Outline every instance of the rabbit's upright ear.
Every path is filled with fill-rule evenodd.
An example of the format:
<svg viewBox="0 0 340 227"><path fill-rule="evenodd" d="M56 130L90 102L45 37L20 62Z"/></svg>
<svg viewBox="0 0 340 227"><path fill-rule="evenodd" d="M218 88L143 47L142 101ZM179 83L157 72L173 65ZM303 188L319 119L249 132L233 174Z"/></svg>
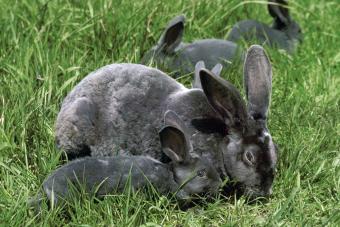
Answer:
<svg viewBox="0 0 340 227"><path fill-rule="evenodd" d="M190 155L189 153L191 148L190 142L185 135L184 132L177 128L173 126L165 126L159 133L161 145L163 151L172 161L176 163L183 162L189 160Z"/></svg>
<svg viewBox="0 0 340 227"><path fill-rule="evenodd" d="M200 61L196 63L195 68L195 72L194 79L193 88L198 88L202 89L200 77L200 71L205 68L205 65L203 61ZM216 76L220 76L221 72L223 67L222 64L218 63L211 69L211 73L212 73Z"/></svg>
<svg viewBox="0 0 340 227"><path fill-rule="evenodd" d="M184 123L180 118L175 112L171 110L167 110L164 115L164 125L172 126L177 128L182 131L186 136L187 134L187 128Z"/></svg>
<svg viewBox="0 0 340 227"><path fill-rule="evenodd" d="M244 127L246 123L247 115L245 104L239 92L232 84L225 80L212 74L208 71L203 68L200 72L200 76L202 88L204 92L207 97L209 102L212 106L222 117L225 121L227 125L238 128L240 127Z"/></svg>
<svg viewBox="0 0 340 227"><path fill-rule="evenodd" d="M255 120L260 119L266 120L267 115L267 111L269 107L271 95L272 81L272 70L270 62L267 56L265 50L261 46L257 45L252 45L249 49L246 56L244 67L244 81L247 99L248 101L248 112Z"/></svg>
<svg viewBox="0 0 340 227"><path fill-rule="evenodd" d="M184 29L185 17L182 15L178 16L177 16L170 21L167 27L163 33L158 43L158 47L159 51L162 51L169 54L173 53L175 49L181 42L183 35Z"/></svg>
<svg viewBox="0 0 340 227"><path fill-rule="evenodd" d="M199 74L200 70L205 68L205 65L203 61L198 61L195 66L194 78L194 82L192 87L195 88L202 88L201 85L200 77Z"/></svg>
<svg viewBox="0 0 340 227"><path fill-rule="evenodd" d="M217 76L220 76L221 72L223 67L222 64L219 63L215 65L211 70L212 73Z"/></svg>
<svg viewBox="0 0 340 227"><path fill-rule="evenodd" d="M270 14L276 21L278 24L278 22L282 24L287 26L291 20L289 14L289 10L285 7L288 5L286 1L284 0L269 0L268 9L268 10Z"/></svg>

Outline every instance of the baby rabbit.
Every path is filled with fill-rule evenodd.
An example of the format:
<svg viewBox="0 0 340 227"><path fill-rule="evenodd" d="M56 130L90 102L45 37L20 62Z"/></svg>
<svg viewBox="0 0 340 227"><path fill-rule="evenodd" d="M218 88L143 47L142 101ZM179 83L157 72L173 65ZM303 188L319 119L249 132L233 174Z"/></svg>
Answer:
<svg viewBox="0 0 340 227"><path fill-rule="evenodd" d="M171 119L179 118L174 112L168 111L165 115L165 122L173 125L166 125L159 133L162 149L164 153L171 161L168 165L147 156L120 156L95 158L93 157L84 158L72 161L53 172L43 183L43 189L49 200L54 204L59 204L59 198L63 199L70 197L69 184L79 185L84 186L86 191L94 193L98 196L106 195L115 191L123 191L129 179L131 180L131 185L133 189L137 189L145 187L151 183L160 193L176 193L177 199L188 199L192 194L211 193L217 192L221 181L218 173L207 159L189 154L192 150L192 146L183 129L184 124L178 125L171 123ZM168 123L167 118L171 118ZM177 119L176 122L181 122Z"/></svg>
<svg viewBox="0 0 340 227"><path fill-rule="evenodd" d="M191 73L194 71L194 67L197 62L203 60L208 68L213 68L217 63L221 63L226 67L238 58L238 46L234 43L229 41L218 39L204 39L195 41L192 43L183 43L182 40L184 29L185 17L182 15L172 18L157 44L142 57L142 64L148 64L152 60L162 69L168 72L175 72L175 76Z"/></svg>
<svg viewBox="0 0 340 227"><path fill-rule="evenodd" d="M269 0L268 9L270 14L274 20L272 26L269 26L263 23L259 22L255 20L247 20L241 21L234 25L227 39L234 42L238 42L239 40L243 39L248 42L256 40L261 44L267 44L272 47L277 47L286 50L289 54L293 53L296 48L297 44L302 41L302 34L299 24L290 17L288 8L287 7L288 3L284 0Z"/></svg>

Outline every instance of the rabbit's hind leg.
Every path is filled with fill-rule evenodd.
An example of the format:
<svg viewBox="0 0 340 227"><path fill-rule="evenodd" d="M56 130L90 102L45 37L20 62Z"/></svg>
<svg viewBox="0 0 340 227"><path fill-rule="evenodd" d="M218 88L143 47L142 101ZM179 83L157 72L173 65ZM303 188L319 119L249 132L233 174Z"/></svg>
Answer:
<svg viewBox="0 0 340 227"><path fill-rule="evenodd" d="M91 151L90 147L93 143L96 138L95 127L96 109L95 105L91 101L91 100L85 97L81 97L76 99L71 103L66 106L62 110L59 114L57 119L56 126L56 139L57 147L66 152L68 159L72 159L80 157L87 156L91 155Z"/></svg>

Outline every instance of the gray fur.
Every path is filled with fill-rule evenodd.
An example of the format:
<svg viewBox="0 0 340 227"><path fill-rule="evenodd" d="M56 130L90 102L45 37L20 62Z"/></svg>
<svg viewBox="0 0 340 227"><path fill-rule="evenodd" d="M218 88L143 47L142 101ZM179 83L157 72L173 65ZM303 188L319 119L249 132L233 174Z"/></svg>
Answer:
<svg viewBox="0 0 340 227"><path fill-rule="evenodd" d="M86 191L99 197L117 192L122 192L127 185L129 178L131 182L132 189L139 189L148 186L150 183L162 193L171 192L175 192L180 187L174 180L173 175L168 167L160 162L148 157L140 156L114 156L116 157L90 158L84 158L72 161L54 171L43 183L43 190L49 200L55 205L59 204L63 200L69 199L72 186L81 187ZM183 191L179 191L178 195L186 197L188 195Z"/></svg>
<svg viewBox="0 0 340 227"><path fill-rule="evenodd" d="M265 52L261 46L254 45L249 48L246 58L244 70L245 85L248 102L248 112L247 110L248 120L242 129L243 133L238 132L233 130L228 137L230 141L223 153L225 165L230 166L228 174L232 178L236 178L241 182L246 182L242 187L246 194L254 197L259 196L269 196L272 192L271 188L273 181L275 168L277 161L277 149L272 139L266 124L271 92L271 75L272 77L271 65Z"/></svg>
<svg viewBox="0 0 340 227"><path fill-rule="evenodd" d="M195 162L187 168L182 164L174 165L174 170L181 173L182 178L175 177L170 167L152 158L144 156L117 156L113 157L107 157L99 158L91 157L75 160L55 170L43 183L43 190L49 200L56 206L62 200L66 200L70 198L71 187L82 187L85 191L100 197L111 194L115 192L122 192L128 184L129 179L133 190L138 190L151 184L155 188L161 193L176 193L177 199L189 199L191 195L199 193L216 192L220 183L219 179L204 178L197 176L197 172L203 168L202 162ZM210 185L206 187L199 187L202 185L208 185L208 182Z"/></svg>
<svg viewBox="0 0 340 227"><path fill-rule="evenodd" d="M241 55L242 57L242 52L235 43L229 41L218 39L209 39L197 40L191 43L185 43L181 42L184 31L185 17L181 15L171 19L157 44L143 56L142 64L148 64L151 60L156 63L158 67L169 72L175 72L179 75L193 73L195 64L199 61L204 61L207 68L211 69L218 63L222 64L224 67L228 67L233 61L238 60Z"/></svg>
<svg viewBox="0 0 340 227"><path fill-rule="evenodd" d="M172 161L171 163L175 181L180 184L186 183L182 189L188 194L212 193L216 192L221 182L219 174L210 161L201 156L198 156L194 151L190 139L190 135L184 123L175 112L168 110L165 114L165 126L159 133L162 150Z"/></svg>
<svg viewBox="0 0 340 227"><path fill-rule="evenodd" d="M187 129L184 123L180 118L174 111L168 110L165 112L164 119L164 125L168 126L172 126L177 128L181 130L184 134L185 139L189 142L188 133Z"/></svg>
<svg viewBox="0 0 340 227"><path fill-rule="evenodd" d="M258 46L254 46L249 50L244 66L244 80L246 92L246 96L248 100L248 112L253 118L255 114L260 115L255 117L258 118L266 119L270 101L272 80L271 82L272 72L269 60L262 48Z"/></svg>
<svg viewBox="0 0 340 227"><path fill-rule="evenodd" d="M264 196L269 194L273 180L273 172L276 165L276 150L266 126L266 118L257 118L257 113L248 113L245 103L238 91L233 85L205 69L200 70L200 78L203 89L188 89L160 71L146 66L131 64L112 64L104 67L92 73L82 80L65 99L62 106L56 122L56 135L58 147L66 151L69 156L84 156L84 146L89 148L92 156L102 156L122 154L139 155L147 155L161 161L164 157L158 135L165 122L176 122L176 120L165 120L166 112L170 110L176 113L186 127L185 132L193 148L190 153L195 156L204 158L214 166L221 176L237 181L246 189L247 193L253 196ZM262 67L270 68L270 63L264 59L265 54L262 48L258 46L252 46L249 50L245 67L246 87L251 90L254 79L250 78L254 76L262 81L268 81L267 87L271 87L271 74L266 74L269 70L262 70ZM263 92L248 91L248 100L263 100L266 104L270 95L270 90ZM76 114L82 109L80 104L94 107L87 113ZM247 158L253 157L258 161L250 167ZM267 105L259 105L262 112ZM257 64L258 59L262 64ZM250 73L249 69L255 70Z"/></svg>
<svg viewBox="0 0 340 227"><path fill-rule="evenodd" d="M210 103L213 107L220 115L227 125L231 127L236 128L245 124L246 123L247 115L244 102L238 90L229 82L220 77L216 76L209 71L204 69L200 70L200 77L202 88L208 99Z"/></svg>
<svg viewBox="0 0 340 227"><path fill-rule="evenodd" d="M293 53L295 50L298 43L302 41L302 34L299 24L290 17L288 9L285 7L289 4L284 0L270 0L268 6L268 10L274 21L271 27L263 23L259 22L255 20L247 20L241 21L234 25L227 39L233 42L237 42L243 39L247 42L250 42L256 40L262 45L267 44L272 47L277 47L285 50L289 53Z"/></svg>

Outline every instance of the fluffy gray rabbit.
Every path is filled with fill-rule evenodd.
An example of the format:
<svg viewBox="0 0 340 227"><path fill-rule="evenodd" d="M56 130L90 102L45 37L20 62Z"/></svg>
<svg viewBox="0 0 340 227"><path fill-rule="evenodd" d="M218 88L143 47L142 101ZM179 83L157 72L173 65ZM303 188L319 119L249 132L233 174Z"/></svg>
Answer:
<svg viewBox="0 0 340 227"><path fill-rule="evenodd" d="M243 39L248 42L256 40L261 44L267 44L272 47L277 47L285 50L289 53L293 53L296 48L297 44L302 41L302 34L301 29L297 22L292 19L289 14L289 11L287 7L288 3L284 0L269 0L268 9L270 14L274 20L272 26L269 26L263 23L259 22L255 20L247 20L241 21L234 25L227 39L234 42L237 42Z"/></svg>
<svg viewBox="0 0 340 227"><path fill-rule="evenodd" d="M142 61L143 64L148 64L151 60L156 63L158 67L169 72L176 72L175 76L184 74L193 73L196 62L203 60L209 69L219 63L223 64L226 67L235 60L239 60L242 53L241 49L238 52L238 46L234 43L229 41L218 39L204 39L195 41L191 43L183 43L182 39L184 31L185 17L181 15L174 18L170 21L157 44L143 56Z"/></svg>
<svg viewBox="0 0 340 227"><path fill-rule="evenodd" d="M70 158L80 157L88 155L97 156L102 156L122 154L126 152L133 155L148 155L158 160L165 160L158 137L158 132L164 124L163 117L167 110L175 111L185 124L185 132L193 147L192 153L211 162L223 179L230 178L241 185L240 190L251 196L266 196L270 194L277 159L276 154L276 149L266 124L271 92L271 65L262 47L254 45L248 51L244 66L244 72L245 84L248 102L248 110L238 90L230 83L205 69L199 71L202 89L188 89L159 70L141 65L131 64L114 64L106 66L92 73L85 78L68 94L63 103L56 122L56 138L58 147L65 151ZM178 125L176 118L168 117L167 121Z"/></svg>
<svg viewBox="0 0 340 227"><path fill-rule="evenodd" d="M72 161L56 170L43 182L43 189L48 198L53 204L57 204L59 198L66 199L70 196L70 184L83 186L86 191L94 193L98 196L106 195L116 191L123 191L130 179L132 189L139 189L147 186L151 184L161 193L176 193L177 199L188 199L191 195L205 193L216 193L220 185L221 181L218 173L208 160L191 153L192 149L191 143L183 130L185 130L184 126L177 115L171 111L167 111L165 118L170 115L171 121L175 119L176 123L163 127L159 134L162 150L167 157L171 159L171 163L165 164L153 158L145 156L131 156L99 157L84 158Z"/></svg>

